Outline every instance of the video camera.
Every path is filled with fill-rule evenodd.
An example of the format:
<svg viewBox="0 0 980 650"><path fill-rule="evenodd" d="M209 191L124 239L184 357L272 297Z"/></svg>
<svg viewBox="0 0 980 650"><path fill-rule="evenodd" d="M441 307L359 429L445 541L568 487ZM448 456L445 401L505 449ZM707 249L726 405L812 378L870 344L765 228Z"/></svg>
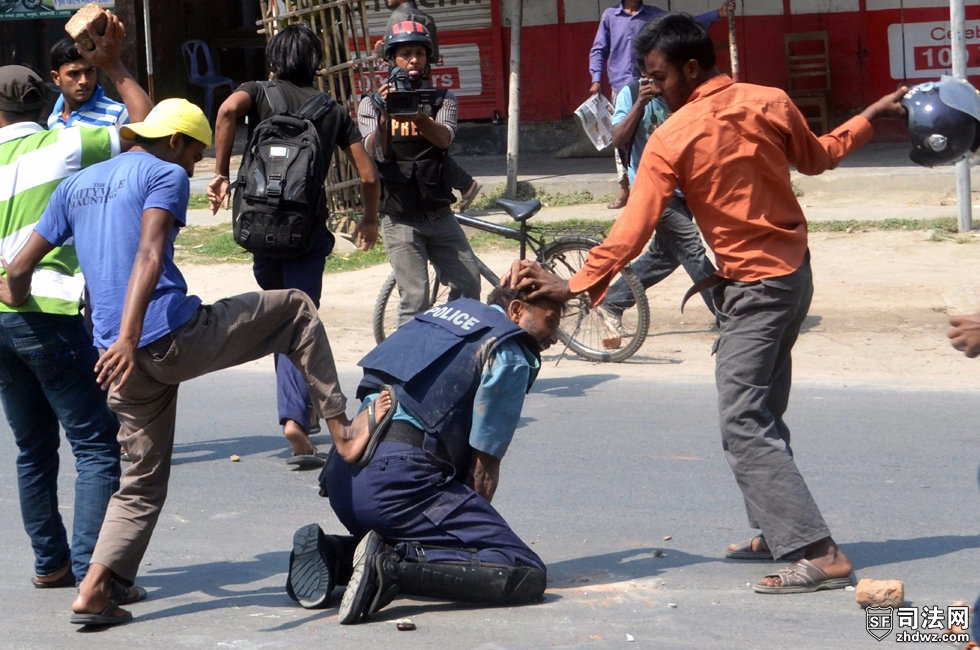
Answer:
<svg viewBox="0 0 980 650"><path fill-rule="evenodd" d="M438 107L442 102L446 91L432 88L426 88L414 89L408 71L398 66L393 66L388 77L389 91L383 103L384 109L389 115L398 116L416 115L421 106L429 106ZM375 102L379 102L381 96L376 96Z"/></svg>

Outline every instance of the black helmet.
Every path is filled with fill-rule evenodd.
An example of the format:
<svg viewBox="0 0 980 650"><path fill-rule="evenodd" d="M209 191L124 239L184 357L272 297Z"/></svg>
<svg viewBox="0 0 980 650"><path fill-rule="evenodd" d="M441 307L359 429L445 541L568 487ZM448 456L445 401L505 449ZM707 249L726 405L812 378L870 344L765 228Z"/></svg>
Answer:
<svg viewBox="0 0 980 650"><path fill-rule="evenodd" d="M910 159L914 162L927 167L955 163L980 147L980 93L965 80L944 75L939 82L926 82L913 87L903 96L901 103L908 111L908 125L912 148Z"/></svg>
<svg viewBox="0 0 980 650"><path fill-rule="evenodd" d="M394 24L387 30L383 43L383 55L388 62L394 64L394 50L400 45L408 43L418 43L425 46L427 53L427 63L431 63L433 52L432 42L429 33L422 23L412 20L406 20Z"/></svg>

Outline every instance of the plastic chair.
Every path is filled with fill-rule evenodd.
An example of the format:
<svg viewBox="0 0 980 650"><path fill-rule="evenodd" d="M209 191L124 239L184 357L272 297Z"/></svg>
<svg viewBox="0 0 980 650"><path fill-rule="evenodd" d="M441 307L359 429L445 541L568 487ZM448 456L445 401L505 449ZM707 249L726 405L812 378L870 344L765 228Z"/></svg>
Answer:
<svg viewBox="0 0 980 650"><path fill-rule="evenodd" d="M189 40L184 42L181 47L185 59L189 66L189 80L191 84L202 87L205 92L205 104L204 111L208 120L212 123L212 111L214 90L223 86L228 86L230 92L234 90L234 83L232 79L216 73L208 45L203 40ZM202 70L202 59L204 65Z"/></svg>

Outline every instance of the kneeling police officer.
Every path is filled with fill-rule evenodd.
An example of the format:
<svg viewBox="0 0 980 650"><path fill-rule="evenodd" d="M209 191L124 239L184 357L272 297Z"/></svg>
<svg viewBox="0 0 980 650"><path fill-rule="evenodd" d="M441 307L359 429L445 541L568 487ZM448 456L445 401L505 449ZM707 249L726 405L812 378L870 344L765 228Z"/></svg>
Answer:
<svg viewBox="0 0 980 650"><path fill-rule="evenodd" d="M357 623L388 604L398 593L488 604L515 604L541 601L546 584L546 566L512 530L490 503L498 483L500 462L518 425L524 399L540 369L540 351L555 343L562 308L550 299L529 301L513 288L494 288L486 304L463 298L418 314L360 361L365 373L356 393L366 406L383 391L389 391L397 405L376 432L362 460L350 465L334 454L321 475L321 493L327 493L336 516L359 542L352 558L350 538L323 535L316 523L297 530L286 589L305 607L324 606L335 583L349 581L340 606L339 619L342 624Z"/></svg>

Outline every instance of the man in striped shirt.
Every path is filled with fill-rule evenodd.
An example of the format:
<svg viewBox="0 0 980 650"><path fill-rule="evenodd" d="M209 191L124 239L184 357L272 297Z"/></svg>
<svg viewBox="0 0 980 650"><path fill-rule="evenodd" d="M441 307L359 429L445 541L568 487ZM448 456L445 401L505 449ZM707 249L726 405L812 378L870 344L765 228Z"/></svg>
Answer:
<svg viewBox="0 0 980 650"><path fill-rule="evenodd" d="M118 421L109 410L94 373L97 352L78 312L82 281L74 248L66 245L46 255L31 278L32 298L14 309L0 304L0 401L18 446L17 467L20 504L26 532L30 536L35 557L33 585L38 588L73 587L86 573L110 495L119 487ZM25 66L0 66L0 261L12 261L29 237L55 188L69 174L118 154L124 146L115 127L84 127L46 131L37 124L46 97L42 79ZM150 110L150 100L117 58L125 29L112 14L104 36L92 35L97 47L86 59L108 71L134 116L141 119ZM57 502L59 425L63 426L75 457L76 479L72 541L69 545ZM138 587L121 588L118 600L135 599L142 593Z"/></svg>
<svg viewBox="0 0 980 650"><path fill-rule="evenodd" d="M129 115L126 105L107 97L101 85L97 83L97 73L95 64L83 57L76 47L72 38L66 37L55 44L51 50L51 77L61 92L47 120L48 129L55 129L80 125L103 126L120 126L129 122Z"/></svg>

